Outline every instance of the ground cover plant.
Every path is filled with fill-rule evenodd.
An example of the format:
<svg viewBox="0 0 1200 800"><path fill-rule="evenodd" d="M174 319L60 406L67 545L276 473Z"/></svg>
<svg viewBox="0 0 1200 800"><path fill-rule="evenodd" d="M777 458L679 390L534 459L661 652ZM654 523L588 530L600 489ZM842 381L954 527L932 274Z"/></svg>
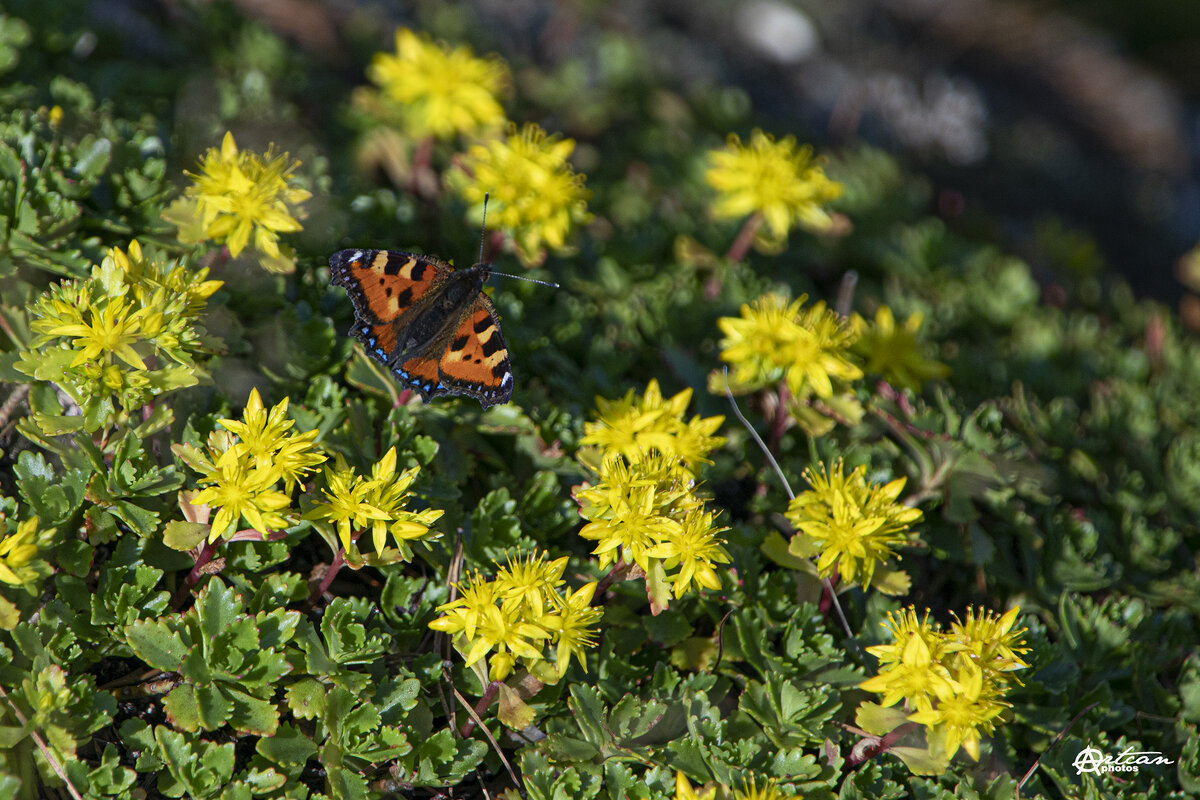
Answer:
<svg viewBox="0 0 1200 800"><path fill-rule="evenodd" d="M0 19L0 744L0 797L256 798L507 797L549 798L1008 797L1185 797L1200 791L1197 546L1200 542L1200 347L1166 306L1133 297L1079 232L1047 226L1038 273L991 238L933 215L928 181L877 148L814 148L803 131L774 129L734 84L675 85L660 72L648 41L605 26L602 12L579 5L574 49L547 64L502 54L465 9L429 4L399 25L367 8L347 18L338 47L303 47L226 4L181 4L135 51L73 3L12 2ZM501 270L560 284L489 281L515 381L511 403L489 406L451 393L426 403L347 333L356 316L345 289L330 284L329 255L346 248L386 248L475 263L487 197L483 257ZM1148 753L1137 771L1095 769L1096 763L1132 752ZM436 355L467 351L447 339Z"/></svg>

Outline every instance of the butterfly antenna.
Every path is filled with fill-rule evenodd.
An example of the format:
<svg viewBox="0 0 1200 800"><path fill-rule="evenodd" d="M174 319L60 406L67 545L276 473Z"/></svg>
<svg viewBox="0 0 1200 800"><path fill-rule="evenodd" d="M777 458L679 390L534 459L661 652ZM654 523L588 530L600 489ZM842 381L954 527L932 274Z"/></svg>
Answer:
<svg viewBox="0 0 1200 800"><path fill-rule="evenodd" d="M493 271L489 271L491 275L530 282L554 288L560 288L559 283L544 281L522 276L517 276ZM479 262L483 263L484 245L486 238L486 216L487 206L490 194L489 192L485 192L483 204L483 208L480 253Z"/></svg>
<svg viewBox="0 0 1200 800"><path fill-rule="evenodd" d="M481 232L480 255L477 263L481 263L483 260L485 240L486 240L486 215L488 200L491 193L485 192L483 203L483 208L481 228Z"/></svg>
<svg viewBox="0 0 1200 800"><path fill-rule="evenodd" d="M491 271L490 275L495 276L519 280L530 282L554 288L561 288L558 283L540 280L523 276L519 276Z"/></svg>

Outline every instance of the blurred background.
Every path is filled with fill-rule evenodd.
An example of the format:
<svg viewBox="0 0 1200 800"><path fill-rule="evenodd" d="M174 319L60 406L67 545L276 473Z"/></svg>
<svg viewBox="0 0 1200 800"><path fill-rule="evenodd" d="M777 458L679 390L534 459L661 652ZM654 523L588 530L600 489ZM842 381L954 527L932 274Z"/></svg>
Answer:
<svg viewBox="0 0 1200 800"><path fill-rule="evenodd" d="M655 80L687 99L708 91L730 116L744 115L775 134L792 133L823 148L868 142L894 153L931 180L933 211L954 226L995 237L1038 270L1049 241L1082 234L1096 258L1126 277L1138 292L1176 304L1187 285L1200 287L1179 265L1200 237L1200 198L1196 177L1196 98L1200 83L1200 17L1193 0L1024 2L1019 0L596 0L477 0L473 2L402 2L398 0L238 0L216 3L175 0L96 0L47 4L63 16L63 59L102 91L108 66L114 94L140 84L150 111L157 93L180 91L155 75L154 65L173 71L212 46L213 15L234 14L252 17L317 64L334 66L345 86L306 86L287 130L263 133L294 151L329 125L372 52L390 49L392 32L398 24L429 30L436 36L470 42L477 52L497 52L513 65L521 97L571 92L570 117L542 123L580 141L584 172L606 154L588 150L589 135L622 120L598 98L589 103L590 70L619 70L623 58L646 57ZM212 75L199 71L183 90L175 113L204 112L226 101ZM188 159L213 142L213 132L204 127L182 146ZM624 113L671 115L669 98ZM132 76L118 59L134 56L146 69ZM85 8L89 33L79 35L79 8ZM42 3L5 0L14 10Z"/></svg>

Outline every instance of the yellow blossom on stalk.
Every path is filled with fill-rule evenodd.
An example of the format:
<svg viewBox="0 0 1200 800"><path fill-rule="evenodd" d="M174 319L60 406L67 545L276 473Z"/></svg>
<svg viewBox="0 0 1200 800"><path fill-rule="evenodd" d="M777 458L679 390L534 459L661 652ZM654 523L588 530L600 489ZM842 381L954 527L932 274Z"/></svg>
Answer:
<svg viewBox="0 0 1200 800"><path fill-rule="evenodd" d="M861 689L885 695L880 703L887 708L904 699L919 710L931 708L934 699L949 688L950 672L942 662L947 654L947 642L936 624L929 621L927 610L923 619L918 619L914 608L910 607L896 615L889 611L883 626L890 631L894 640L892 644L871 646L865 649L881 661L877 675L860 684Z"/></svg>
<svg viewBox="0 0 1200 800"><path fill-rule="evenodd" d="M585 650L595 646L596 638L594 626L603 615L603 610L590 606L598 583L591 582L577 590L568 589L561 595L551 596L557 610L540 617L540 625L551 633L551 645L555 647L555 662L557 673L560 679L564 676L572 659L577 660L586 673Z"/></svg>
<svg viewBox="0 0 1200 800"><path fill-rule="evenodd" d="M734 800L780 800L783 796L778 789L777 782L773 779L768 779L760 789L755 778L752 774L746 781L743 788L734 792Z"/></svg>
<svg viewBox="0 0 1200 800"><path fill-rule="evenodd" d="M714 527L713 514L707 513L700 508L693 508L681 519L668 519L658 544L648 549L647 555L662 560L667 571L679 567L678 572L667 579L673 586L673 593L676 599L682 597L694 581L698 586L714 590L721 590L721 581L713 565L729 563L731 558L717 534L728 529Z"/></svg>
<svg viewBox="0 0 1200 800"><path fill-rule="evenodd" d="M866 361L864 372L879 374L894 385L918 391L926 380L945 378L951 370L945 364L923 357L923 350L917 337L924 317L919 311L910 315L902 326L898 326L889 306L883 305L877 309L873 323L856 314L851 315L850 326L858 337L853 346L854 351Z"/></svg>
<svg viewBox="0 0 1200 800"><path fill-rule="evenodd" d="M209 296L221 286L220 281L205 281L207 273L145 256L135 239L126 252L117 247L110 248L101 264L93 266L89 278L58 283L44 291L30 309L31 329L36 335L14 366L19 371L62 388L81 408L79 420L88 432L113 422L114 416L136 410L155 397L199 382L206 375L194 358L212 347L204 343L204 331L197 322Z"/></svg>
<svg viewBox="0 0 1200 800"><path fill-rule="evenodd" d="M969 609L966 622L957 619L949 633L928 621L928 610L921 620L911 606L897 614L889 613L884 625L892 635L893 643L866 648L881 661L876 676L859 684L862 689L884 695L880 704L890 707L903 699L912 712L907 719L925 726L931 753L949 760L961 746L977 762L981 735L992 733L1001 715L1009 705L1003 698L1008 683L1019 683L1011 671L1029 666L1016 654L1028 651L1020 637L1024 630L1011 630L1019 610L1015 608L1003 615Z"/></svg>
<svg viewBox="0 0 1200 800"><path fill-rule="evenodd" d="M619 453L632 460L654 451L681 459L689 468L695 468L699 463L708 461L707 454L724 443L724 438L712 435L724 421L723 415L703 418L697 415L687 422L683 419L692 396L690 387L664 400L657 380L651 379L644 394L636 398L632 389L621 400L612 401L597 397L598 421L585 423L581 444L601 446L605 455Z"/></svg>
<svg viewBox="0 0 1200 800"><path fill-rule="evenodd" d="M429 624L430 628L453 636L455 646L469 667L487 656L489 677L493 680L505 680L520 661L527 668L534 668L547 657L546 647L554 648L555 670L561 679L573 658L584 664L584 651L595 644L594 626L602 611L589 607L597 584L590 583L578 590L561 589L561 574L567 560L563 558L548 562L544 554L534 552L522 560L509 557L509 565L498 569L497 579L489 581L477 573L454 586L460 597L437 608L443 615Z"/></svg>
<svg viewBox="0 0 1200 800"><path fill-rule="evenodd" d="M544 552L533 552L524 558L509 556L506 567L498 569L494 583L504 606L511 607L541 609L547 606L556 595L556 589L564 583L562 576L569 559L565 556L548 563Z"/></svg>
<svg viewBox="0 0 1200 800"><path fill-rule="evenodd" d="M841 184L826 177L819 160L813 157L811 147L798 145L793 135L778 141L757 129L752 132L749 144L744 144L736 134L730 134L725 147L708 153L709 167L705 174L705 181L719 193L711 208L712 215L719 219L740 219L758 213L766 225L771 240L782 241L793 226L800 225L815 231L824 231L832 225L832 219L823 207L841 194Z"/></svg>
<svg viewBox="0 0 1200 800"><path fill-rule="evenodd" d="M497 98L509 88L508 68L499 57L476 58L468 46L451 47L402 27L395 32L395 53L377 53L367 70L367 77L379 87L386 102L396 109L406 133L413 138L448 138L458 134L472 135L497 128L505 121L505 114Z"/></svg>
<svg viewBox="0 0 1200 800"><path fill-rule="evenodd" d="M940 691L936 707L917 711L907 717L911 721L927 726L931 748L944 754L947 760L962 746L974 761L979 761L981 733L993 733L997 719L1010 704L1000 699L1000 688L994 684L984 680L982 671L971 662L960 663L956 676Z"/></svg>
<svg viewBox="0 0 1200 800"><path fill-rule="evenodd" d="M827 472L807 469L804 476L812 488L797 495L788 506L787 517L801 534L813 540L820 553L817 564L819 575L828 577L836 564L842 579L853 582L861 573L860 585L869 586L876 567L896 555L895 548L908 543L910 526L922 518L921 510L896 502L907 480L901 477L885 485L867 484L865 466L857 467L849 476L844 475L844 464L840 460Z"/></svg>
<svg viewBox="0 0 1200 800"><path fill-rule="evenodd" d="M227 430L239 438L232 449L236 457L248 456L256 467L273 476L273 480L283 479L285 488L289 490L302 478L325 460L325 456L313 448L318 431L314 430L303 433L288 433L296 422L286 417L290 399L286 397L268 411L264 407L258 390L254 387L249 395L241 420L222 419L218 422Z"/></svg>
<svg viewBox="0 0 1200 800"><path fill-rule="evenodd" d="M951 648L960 662L970 662L980 667L988 678L994 680L1020 682L1016 677L1007 674L1029 666L1020 656L1029 651L1020 637L1025 629L1011 630L1021 609L1014 607L1001 616L987 610L968 607L964 621L955 614L947 637L952 643Z"/></svg>
<svg viewBox="0 0 1200 800"><path fill-rule="evenodd" d="M724 336L720 343L722 360L732 365L729 380L731 390L736 393L757 390L785 380L793 399L803 400L813 393L826 400L835 394L835 381L843 383L862 378L862 370L854 363L850 348L856 337L846 322L821 301L805 310L806 294L789 303L781 294L768 293L751 304L741 306L740 317L722 317L717 322Z"/></svg>
<svg viewBox="0 0 1200 800"><path fill-rule="evenodd" d="M386 543L386 537L389 532L396 543L402 558L410 559L413 555L409 542L418 539L427 538L434 539L440 535L435 532L431 535L430 528L444 513L441 509L408 510L406 506L411 495L408 490L421 469L415 466L396 474L397 457L394 447L389 449L373 467L366 500L382 513L382 517L374 520L372 524L372 543L377 553L382 553Z"/></svg>
<svg viewBox="0 0 1200 800"><path fill-rule="evenodd" d="M277 154L271 146L264 155L239 150L231 132L226 132L220 148L210 148L201 158L199 173L186 173L194 182L185 189L185 195L170 206L164 214L164 219L178 226L180 241L189 243L209 240L226 245L235 258L249 245L253 245L264 268L276 272L291 271L294 267L294 252L279 245L279 233L295 233L303 228L298 220L304 216L300 205L311 196L311 192L294 185L294 174L300 162L290 160L287 153Z"/></svg>
<svg viewBox="0 0 1200 800"><path fill-rule="evenodd" d="M232 533L239 520L244 518L252 528L264 534L287 528L290 524L282 511L290 506L290 497L274 488L275 476L268 470L262 470L251 466L244 460L231 456L233 451L227 451L226 456L218 461L213 471L201 480L203 488L188 500L193 505L203 505L219 509L212 522L209 537L210 542Z"/></svg>
<svg viewBox="0 0 1200 800"><path fill-rule="evenodd" d="M38 529L39 518L34 516L18 524L16 531L0 540L0 581L9 585L23 587L31 594L37 593L35 583L45 576L44 563L37 559L39 549L35 539Z"/></svg>
<svg viewBox="0 0 1200 800"><path fill-rule="evenodd" d="M75 339L74 345L80 350L69 366L74 367L102 357L109 360L113 354L135 369L144 370L146 366L143 360L131 345L140 339L140 319L143 312L134 310L123 298L118 297L102 308L93 307L90 311L91 322L60 325L53 327L45 332L52 336L67 336Z"/></svg>
<svg viewBox="0 0 1200 800"><path fill-rule="evenodd" d="M459 596L454 600L439 606L437 610L445 615L428 624L430 628L455 636L461 635L468 641L474 639L484 611L500 602L500 586L476 572L454 585Z"/></svg>
<svg viewBox="0 0 1200 800"><path fill-rule="evenodd" d="M306 519L324 519L334 523L343 548L350 551L352 544L352 532L387 519L386 515L368 501L367 497L373 488L372 483L359 475L347 465L344 458L338 453L335 469L324 468L326 488L322 490L326 500L317 502L311 511L305 514Z"/></svg>
<svg viewBox="0 0 1200 800"><path fill-rule="evenodd" d="M540 263L546 251L565 252L567 235L573 225L586 223L591 217L587 210L589 192L585 189L583 176L574 172L567 160L576 145L573 140L549 136L535 124L527 124L518 131L513 125L507 136L472 146L447 178L450 187L467 202L476 221L482 220L485 194L489 196L488 221L511 238L519 258L526 265Z"/></svg>
<svg viewBox="0 0 1200 800"><path fill-rule="evenodd" d="M265 409L256 387L251 392L240 420L228 419L218 420L224 430L213 430L204 451L180 443L172 449L194 469L202 474L199 483L202 489L188 502L219 509L211 524L210 542L232 534L239 518L244 518L256 530L264 534L285 529L295 523L291 507L290 491L294 485L327 459L315 441L318 431L293 432L294 421L286 418L289 398L285 398L269 410Z"/></svg>
<svg viewBox="0 0 1200 800"><path fill-rule="evenodd" d="M631 461L620 455L609 456L602 462L597 483L578 488L574 494L581 507L581 516L591 521L580 530L580 537L598 542L592 554L598 556L602 570L619 559L650 571L650 548L665 539L672 516L681 516L701 502L692 495L694 479L677 458L656 454L648 458Z"/></svg>

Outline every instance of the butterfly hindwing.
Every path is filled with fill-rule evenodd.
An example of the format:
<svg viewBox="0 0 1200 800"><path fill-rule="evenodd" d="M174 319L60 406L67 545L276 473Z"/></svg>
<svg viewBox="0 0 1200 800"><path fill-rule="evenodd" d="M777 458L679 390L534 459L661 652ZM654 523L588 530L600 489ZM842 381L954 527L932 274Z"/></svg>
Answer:
<svg viewBox="0 0 1200 800"><path fill-rule="evenodd" d="M511 397L513 382L508 353L495 309L485 295L479 294L470 310L464 314L441 356L439 367L441 382L452 393L465 394L478 399L485 408L494 404L507 402Z"/></svg>
<svg viewBox="0 0 1200 800"><path fill-rule="evenodd" d="M350 333L363 344L368 355L388 367L394 375L427 400L442 394L466 395L479 400L484 407L509 401L514 383L497 313L481 288L491 268L485 264L459 271L435 258L398 251L376 250L341 250L330 257L331 283L346 288L354 306L355 321Z"/></svg>

